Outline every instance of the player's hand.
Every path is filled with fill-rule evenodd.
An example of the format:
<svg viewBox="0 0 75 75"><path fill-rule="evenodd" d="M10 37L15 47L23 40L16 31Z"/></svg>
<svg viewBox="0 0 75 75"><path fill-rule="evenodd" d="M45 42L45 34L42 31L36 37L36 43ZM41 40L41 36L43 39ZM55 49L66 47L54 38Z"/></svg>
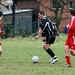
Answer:
<svg viewBox="0 0 75 75"><path fill-rule="evenodd" d="M34 38L37 39L38 39L38 35Z"/></svg>
<svg viewBox="0 0 75 75"><path fill-rule="evenodd" d="M0 34L4 35L6 33L3 31L1 31Z"/></svg>
<svg viewBox="0 0 75 75"><path fill-rule="evenodd" d="M59 32L57 30L56 35L59 36Z"/></svg>

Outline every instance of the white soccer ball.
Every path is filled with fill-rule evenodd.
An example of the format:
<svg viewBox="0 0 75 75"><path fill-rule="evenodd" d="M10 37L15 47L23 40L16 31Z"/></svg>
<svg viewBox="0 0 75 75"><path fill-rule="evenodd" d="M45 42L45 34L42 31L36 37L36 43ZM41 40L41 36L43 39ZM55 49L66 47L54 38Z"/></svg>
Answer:
<svg viewBox="0 0 75 75"><path fill-rule="evenodd" d="M33 56L32 59L33 64L34 63L38 63L39 59L38 56Z"/></svg>

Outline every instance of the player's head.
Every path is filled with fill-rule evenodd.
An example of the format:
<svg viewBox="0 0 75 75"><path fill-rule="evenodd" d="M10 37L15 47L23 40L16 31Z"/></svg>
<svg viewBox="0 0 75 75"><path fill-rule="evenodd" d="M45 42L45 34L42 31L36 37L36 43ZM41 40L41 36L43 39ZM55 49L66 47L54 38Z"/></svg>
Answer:
<svg viewBox="0 0 75 75"><path fill-rule="evenodd" d="M0 17L4 15L3 14L1 10L0 13Z"/></svg>
<svg viewBox="0 0 75 75"><path fill-rule="evenodd" d="M39 14L38 15L40 19L44 19L43 18L45 14L44 11L39 11Z"/></svg>
<svg viewBox="0 0 75 75"><path fill-rule="evenodd" d="M75 16L75 9L71 9L70 12L71 15L74 16Z"/></svg>

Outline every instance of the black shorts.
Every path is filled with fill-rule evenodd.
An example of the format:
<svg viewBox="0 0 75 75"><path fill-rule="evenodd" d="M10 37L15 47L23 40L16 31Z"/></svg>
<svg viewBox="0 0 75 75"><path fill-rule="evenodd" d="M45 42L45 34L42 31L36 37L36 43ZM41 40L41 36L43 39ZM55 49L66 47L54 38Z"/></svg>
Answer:
<svg viewBox="0 0 75 75"><path fill-rule="evenodd" d="M51 37L46 37L46 42L44 43L49 44L53 44L55 41L56 37L54 36L49 36Z"/></svg>

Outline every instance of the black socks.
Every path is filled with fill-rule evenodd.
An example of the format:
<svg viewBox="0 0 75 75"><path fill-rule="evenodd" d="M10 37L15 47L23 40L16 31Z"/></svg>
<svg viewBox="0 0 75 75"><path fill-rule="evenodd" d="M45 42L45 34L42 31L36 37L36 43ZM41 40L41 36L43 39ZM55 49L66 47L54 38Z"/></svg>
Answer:
<svg viewBox="0 0 75 75"><path fill-rule="evenodd" d="M45 51L52 57L56 56L55 55L53 51L50 49L50 48Z"/></svg>

